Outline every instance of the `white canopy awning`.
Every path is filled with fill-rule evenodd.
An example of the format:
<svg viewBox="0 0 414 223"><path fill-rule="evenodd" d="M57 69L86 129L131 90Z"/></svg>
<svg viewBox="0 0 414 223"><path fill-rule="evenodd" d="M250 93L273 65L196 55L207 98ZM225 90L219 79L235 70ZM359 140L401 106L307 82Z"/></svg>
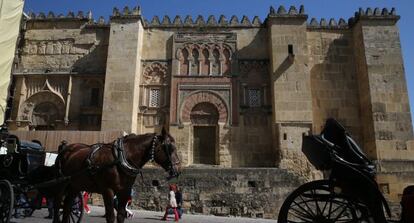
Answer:
<svg viewBox="0 0 414 223"><path fill-rule="evenodd" d="M23 13L24 0L0 0L0 126L4 120L4 115L6 108L6 102L8 93L8 89L10 81L11 70L15 53L16 42L18 37L22 13Z"/></svg>

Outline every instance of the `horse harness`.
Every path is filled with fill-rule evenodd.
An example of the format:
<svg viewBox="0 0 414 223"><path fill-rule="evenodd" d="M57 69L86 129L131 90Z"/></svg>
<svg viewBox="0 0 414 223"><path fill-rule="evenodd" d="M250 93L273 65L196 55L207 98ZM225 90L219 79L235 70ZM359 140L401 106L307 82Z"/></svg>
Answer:
<svg viewBox="0 0 414 223"><path fill-rule="evenodd" d="M95 164L94 161L95 154L103 148L105 144L100 143L98 144L91 145L92 151L86 160L88 166L88 170L91 175L95 174L100 170L112 167L116 165L122 169L127 175L135 177L139 174L142 176L141 168L137 168L132 165L127 161L125 149L123 141L124 137L120 137L111 145L112 154L114 157L114 161L108 164L100 166ZM153 163L155 158L157 143L159 142L157 134L155 135L152 141L151 149L149 155L149 160ZM162 142L163 147L165 152L168 157L169 166L170 170L174 171L173 164L171 160L171 156L170 149L171 143L167 142Z"/></svg>

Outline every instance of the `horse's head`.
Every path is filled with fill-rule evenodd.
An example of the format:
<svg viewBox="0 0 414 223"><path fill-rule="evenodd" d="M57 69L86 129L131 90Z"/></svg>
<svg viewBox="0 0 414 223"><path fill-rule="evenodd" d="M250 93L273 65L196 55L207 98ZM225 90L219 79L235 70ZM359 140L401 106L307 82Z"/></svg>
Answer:
<svg viewBox="0 0 414 223"><path fill-rule="evenodd" d="M169 179L179 176L181 167L179 158L177 154L177 149L175 145L175 141L173 137L163 128L160 136L156 136L156 138L153 143L153 150L151 155L151 159L152 159L157 163L163 167L169 174Z"/></svg>

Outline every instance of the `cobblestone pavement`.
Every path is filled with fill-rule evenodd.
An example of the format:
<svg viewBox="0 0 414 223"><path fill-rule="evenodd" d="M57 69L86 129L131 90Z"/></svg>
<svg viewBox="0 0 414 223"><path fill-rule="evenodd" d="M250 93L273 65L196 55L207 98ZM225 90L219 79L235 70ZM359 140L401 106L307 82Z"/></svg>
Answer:
<svg viewBox="0 0 414 223"><path fill-rule="evenodd" d="M276 223L276 220L254 219L245 218L225 217L221 217L201 215L192 215L184 214L180 222L187 223ZM140 211L134 211L134 217L125 221L126 223L130 222L137 223L155 223L166 222L161 220L163 213L157 212L144 211L138 210ZM10 223L50 223L53 221L49 219L42 218L47 215L47 209L42 209L34 212L33 216L29 218L17 219L12 219ZM85 214L82 222L89 223L105 223L105 219L101 217L104 213L104 209L101 207L91 207L91 214ZM167 222L174 222L173 215L170 215Z"/></svg>

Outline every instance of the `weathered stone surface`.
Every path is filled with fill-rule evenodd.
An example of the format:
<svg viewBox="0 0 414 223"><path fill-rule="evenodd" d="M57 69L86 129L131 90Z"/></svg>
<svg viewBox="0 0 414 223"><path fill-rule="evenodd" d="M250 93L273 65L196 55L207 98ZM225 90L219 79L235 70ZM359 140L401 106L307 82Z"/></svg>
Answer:
<svg viewBox="0 0 414 223"><path fill-rule="evenodd" d="M184 210L188 213L197 213L210 214L220 216L239 216L261 218L276 218L281 205L285 197L290 193L292 189L300 185L303 181L291 174L283 170L275 168L244 168L240 169L234 168L186 168L176 182L182 191L184 203ZM165 179L163 170L157 169L143 169L144 182L138 179L134 188L138 197L135 200L138 207L149 210L163 211L167 203L168 187L168 183Z"/></svg>
<svg viewBox="0 0 414 223"><path fill-rule="evenodd" d="M215 129L210 139L212 143L208 149L214 152L214 164L220 167L279 167L305 179L318 179L322 175L308 163L300 150L302 135L319 133L328 117L337 118L352 135L371 159L378 160L379 171L387 177L380 178L382 186L390 191L389 199L395 199L401 184L413 183L414 179L404 175L404 171L413 172L410 166L413 159L413 132L397 22L400 18L394 9L359 9L346 23L344 19L307 20L304 8L279 6L276 11L272 6L264 24L255 16L252 21L245 16L198 17L193 20L191 16L177 17L172 22L168 16L154 17L150 23L143 18L139 7L114 9L108 25L101 17L96 24L90 14L68 12L67 16L51 13L31 13L22 32L13 71L15 83L13 102L9 124L11 129L98 130L119 130L138 133L159 132L164 125L174 135L184 167L195 164L195 129L209 126ZM47 121L35 108L50 102L54 121L49 125L40 125ZM233 213L227 206L208 205L198 211L222 214ZM237 192L250 191L241 186ZM211 123L213 115L218 123ZM211 195L199 193L205 198ZM199 123L193 121L196 116Z"/></svg>

